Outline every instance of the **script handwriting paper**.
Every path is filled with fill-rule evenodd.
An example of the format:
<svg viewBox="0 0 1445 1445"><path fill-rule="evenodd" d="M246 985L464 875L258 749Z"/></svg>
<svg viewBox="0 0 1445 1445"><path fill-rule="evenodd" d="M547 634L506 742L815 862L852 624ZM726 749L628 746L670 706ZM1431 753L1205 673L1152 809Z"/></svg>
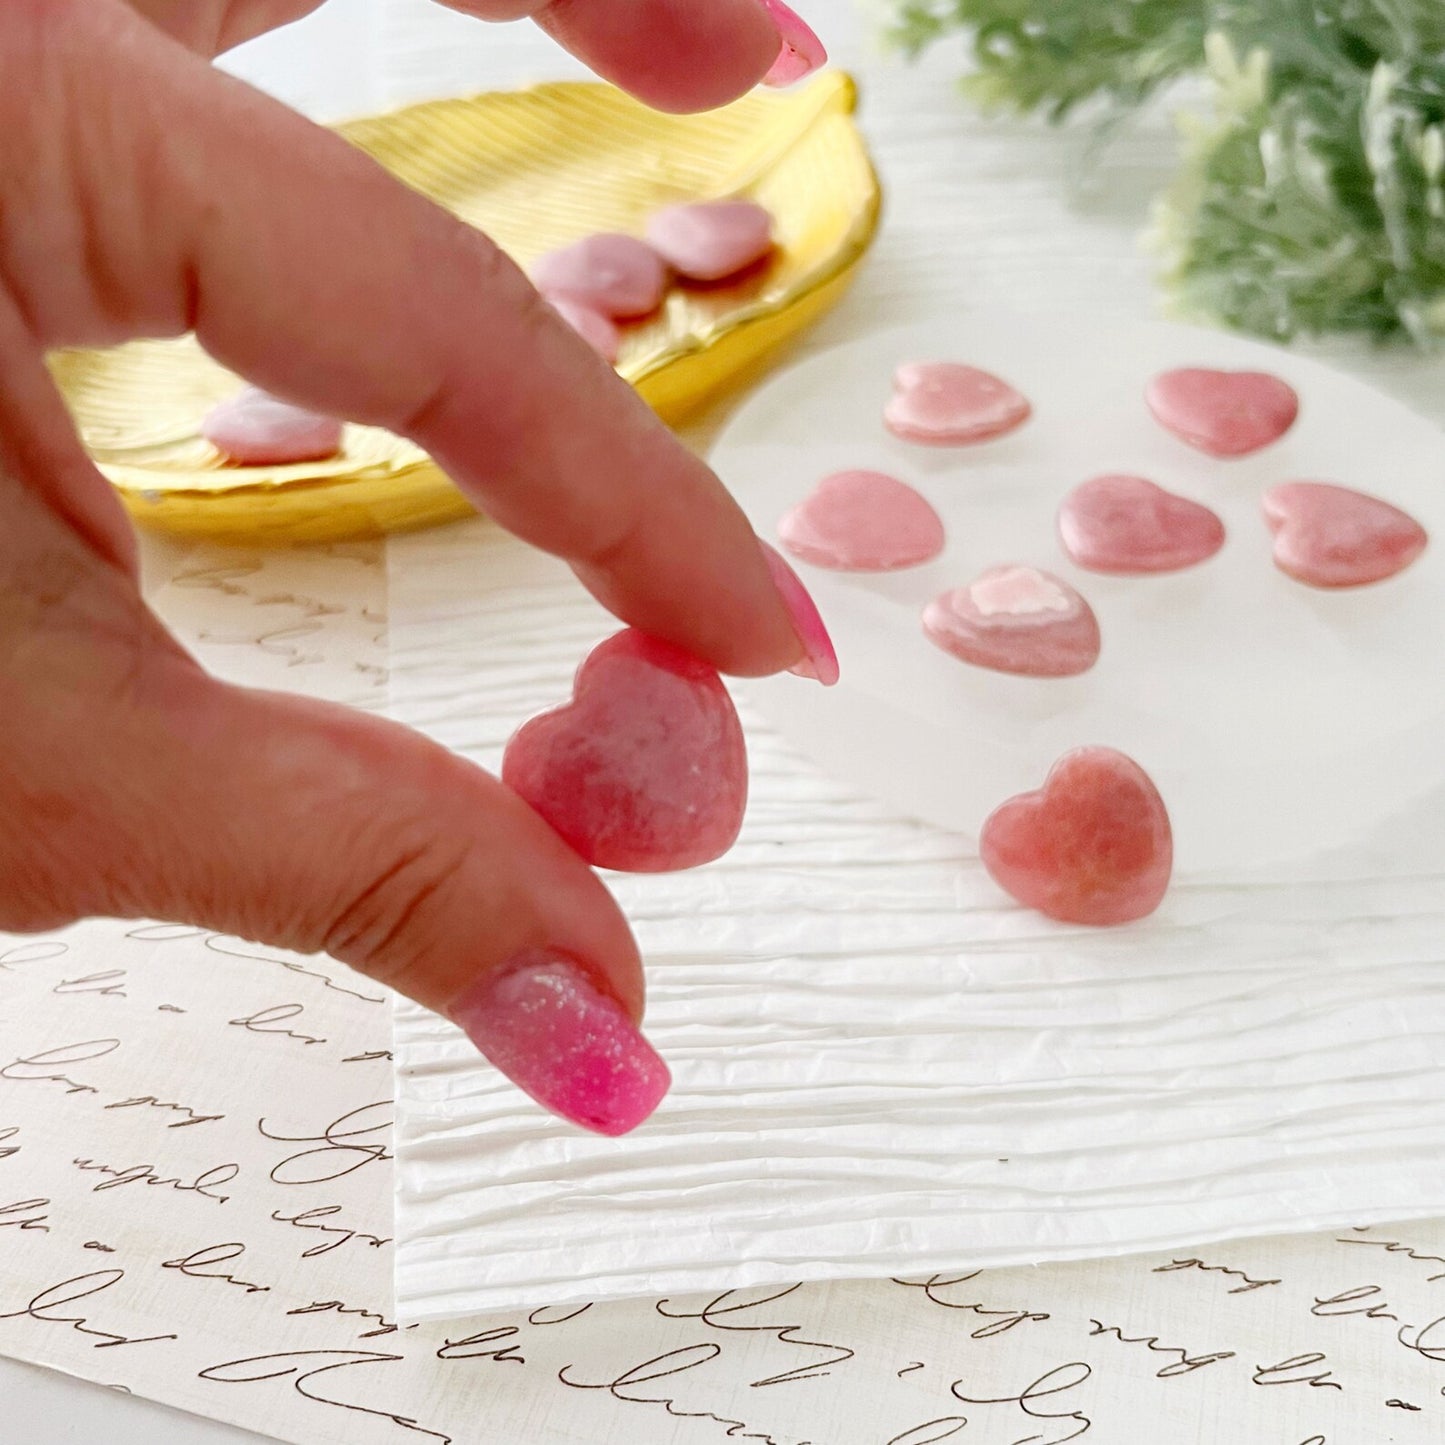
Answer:
<svg viewBox="0 0 1445 1445"><path fill-rule="evenodd" d="M438 1318L500 1307L523 1295L538 1302L741 1287L1114 1254L1237 1236L1436 1214L1445 1195L1445 991L1441 966L1445 892L1438 877L1320 886L1176 887L1156 921L1124 931L1067 930L1009 905L955 839L889 818L819 777L753 725L750 816L739 846L718 864L686 874L612 879L649 961L649 1031L674 1070L675 1088L653 1120L624 1142L586 1136L527 1107L446 1022L404 1003L399 1010L398 1308L409 1318ZM563 569L479 523L397 541L390 550L393 712L491 767L516 724L568 696L575 663L612 626Z"/></svg>
<svg viewBox="0 0 1445 1445"><path fill-rule="evenodd" d="M1229 1245L1093 1264L977 1273L964 1252L949 1271L852 1284L811 1284L550 1308L519 1294L490 1318L406 1327L390 1307L392 1249L389 1029L375 990L336 966L176 928L96 923L49 938L0 940L0 1351L302 1445L385 1445L420 1439L476 1445L698 1445L747 1438L782 1445L918 1445L945 1439L1004 1445L1085 1439L1120 1445L1238 1440L1309 1444L1437 1440L1445 1396L1445 1227L1436 1224ZM156 600L200 657L233 677L374 705L380 681L381 577L369 548L255 557L209 550L190 558ZM555 1239L563 1259L582 1241Z"/></svg>

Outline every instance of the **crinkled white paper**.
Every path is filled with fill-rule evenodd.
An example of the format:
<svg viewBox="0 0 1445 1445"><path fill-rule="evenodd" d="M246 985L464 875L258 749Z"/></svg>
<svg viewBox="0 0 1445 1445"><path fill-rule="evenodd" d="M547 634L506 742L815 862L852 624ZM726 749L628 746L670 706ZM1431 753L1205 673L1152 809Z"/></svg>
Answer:
<svg viewBox="0 0 1445 1445"><path fill-rule="evenodd" d="M674 1069L675 1088L651 1122L627 1139L605 1141L548 1118L478 1058L458 1032L433 1015L403 1003L397 1016L398 1114L397 1308L406 1318L434 1318L533 1303L677 1293L1063 1259L1439 1213L1445 1191L1445 876L1379 877L1370 881L1177 887L1156 919L1127 931L1071 931L1009 906L959 840L892 817L818 775L747 712L754 787L741 843L719 863L686 875L612 879L649 960L648 1032ZM562 568L479 522L391 544L393 712L489 767L517 723L567 696L577 660L613 627Z"/></svg>

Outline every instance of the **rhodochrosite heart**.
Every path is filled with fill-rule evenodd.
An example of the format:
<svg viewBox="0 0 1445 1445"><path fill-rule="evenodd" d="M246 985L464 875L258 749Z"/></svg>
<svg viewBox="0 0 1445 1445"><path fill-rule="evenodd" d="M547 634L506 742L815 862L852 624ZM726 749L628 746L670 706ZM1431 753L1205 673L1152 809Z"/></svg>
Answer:
<svg viewBox="0 0 1445 1445"><path fill-rule="evenodd" d="M1264 519L1274 536L1274 558L1280 569L1303 583L1322 588L1347 588L1381 581L1405 569L1423 552L1429 540L1426 531L1412 516L1377 498L1332 484L1298 481L1275 486L1263 498Z"/></svg>
<svg viewBox="0 0 1445 1445"><path fill-rule="evenodd" d="M930 503L912 487L883 473L851 469L824 478L806 498L782 518L778 531L784 547L795 557L821 567L847 571L887 571L918 565L935 557L944 549L944 523Z"/></svg>
<svg viewBox="0 0 1445 1445"><path fill-rule="evenodd" d="M1292 427L1299 413L1299 396L1285 381L1268 373L1186 368L1163 373L1148 384L1146 402L1158 422L1190 445L1218 458L1236 458L1258 451L1279 439Z"/></svg>
<svg viewBox="0 0 1445 1445"><path fill-rule="evenodd" d="M771 251L773 218L765 208L749 201L718 201L672 205L657 212L648 220L645 232L647 242L677 273L693 281L710 282L729 277L755 264Z"/></svg>
<svg viewBox="0 0 1445 1445"><path fill-rule="evenodd" d="M1088 570L1115 575L1136 575L1174 571L1193 566L1217 554L1225 541L1225 528L1219 517L1207 507L1174 494L1145 479L1126 475L1105 475L1083 483L1063 500L1057 521L1064 550L1076 564Z"/></svg>
<svg viewBox="0 0 1445 1445"><path fill-rule="evenodd" d="M540 257L531 269L534 285L548 298L562 298L593 309L609 317L623 319L646 315L656 310L666 290L668 278L665 262L648 246L636 238L621 234L596 234L567 247Z"/></svg>
<svg viewBox="0 0 1445 1445"><path fill-rule="evenodd" d="M660 872L697 866L725 854L739 835L746 803L748 778L744 736L731 699L715 670L668 644L629 628L596 647L578 670L572 701L529 721L511 738L504 755L502 777L581 857L594 866L630 872Z"/></svg>
<svg viewBox="0 0 1445 1445"><path fill-rule="evenodd" d="M901 365L893 379L894 394L885 406L884 419L889 430L902 439L929 445L965 445L996 438L1021 426L1031 416L1031 404L1021 393L1000 378L975 367L952 362L924 362Z"/></svg>
<svg viewBox="0 0 1445 1445"><path fill-rule="evenodd" d="M341 447L343 430L341 421L294 406L258 388L249 387L214 406L201 422L200 435L232 462L250 466L275 466L322 460L335 456Z"/></svg>
<svg viewBox="0 0 1445 1445"><path fill-rule="evenodd" d="M1054 575L1020 565L1006 565L988 570L966 587L947 592L930 603L923 613L924 632L936 645L965 662L1003 672L1040 677L1061 677L1084 673L1095 664L1102 644L1097 620L1087 601L1074 589Z"/></svg>
<svg viewBox="0 0 1445 1445"><path fill-rule="evenodd" d="M1008 800L986 819L980 838L982 860L994 880L1019 902L1060 921L1097 926L1120 924L1145 917L1156 909L1166 893L1172 870L1172 832L1164 802L1146 773L1127 756L1106 747L1085 747L1066 754L1053 767L1041 789Z"/></svg>

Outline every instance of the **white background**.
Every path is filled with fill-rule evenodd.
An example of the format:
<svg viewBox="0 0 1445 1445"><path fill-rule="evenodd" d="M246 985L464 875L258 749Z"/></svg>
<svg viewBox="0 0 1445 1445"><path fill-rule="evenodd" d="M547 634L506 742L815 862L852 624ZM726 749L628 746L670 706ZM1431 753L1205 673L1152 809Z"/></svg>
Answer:
<svg viewBox="0 0 1445 1445"><path fill-rule="evenodd" d="M1014 122L984 123L968 114L951 83L962 65L957 50L940 51L919 71L883 54L872 37L874 26L851 0L808 0L803 7L840 62L863 81L863 122L888 189L888 216L875 256L855 292L805 343L805 350L843 340L869 325L924 319L943 304L1106 309L1126 318L1143 318L1155 308L1149 261L1136 244L1149 202L1172 169L1173 143L1168 119L1156 116L1122 138L1098 168L1083 167L1081 143ZM314 115L337 118L432 95L505 87L577 71L525 25L489 29L418 0L337 0L306 22L236 53L227 66ZM117 1445L232 1445L249 1436L0 1360L0 1397L5 1403L5 1436L32 1445L75 1445L105 1439ZM1445 420L1445 363L1336 346L1327 353L1437 420Z"/></svg>

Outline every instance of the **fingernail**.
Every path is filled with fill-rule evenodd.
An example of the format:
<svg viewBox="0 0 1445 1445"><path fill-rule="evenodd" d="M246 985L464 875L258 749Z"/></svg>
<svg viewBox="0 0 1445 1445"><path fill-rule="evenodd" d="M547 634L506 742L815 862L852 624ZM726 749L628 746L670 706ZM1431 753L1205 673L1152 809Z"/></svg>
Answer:
<svg viewBox="0 0 1445 1445"><path fill-rule="evenodd" d="M760 542L776 588L788 611L799 639L805 649L805 658L789 670L794 674L820 682L823 686L833 686L839 679L840 671L835 649L819 611L803 583L782 556L768 542Z"/></svg>
<svg viewBox="0 0 1445 1445"><path fill-rule="evenodd" d="M792 9L780 0L760 0L780 34L781 47L778 57L764 79L763 84L773 87L786 87L796 82L827 62L827 52L819 37Z"/></svg>
<svg viewBox="0 0 1445 1445"><path fill-rule="evenodd" d="M651 1116L672 1083L669 1070L618 1003L600 990L586 971L566 957L543 949L522 954L484 979L452 1006L451 1014L485 1058L546 1110L590 1130L610 1137L626 1134Z"/></svg>

